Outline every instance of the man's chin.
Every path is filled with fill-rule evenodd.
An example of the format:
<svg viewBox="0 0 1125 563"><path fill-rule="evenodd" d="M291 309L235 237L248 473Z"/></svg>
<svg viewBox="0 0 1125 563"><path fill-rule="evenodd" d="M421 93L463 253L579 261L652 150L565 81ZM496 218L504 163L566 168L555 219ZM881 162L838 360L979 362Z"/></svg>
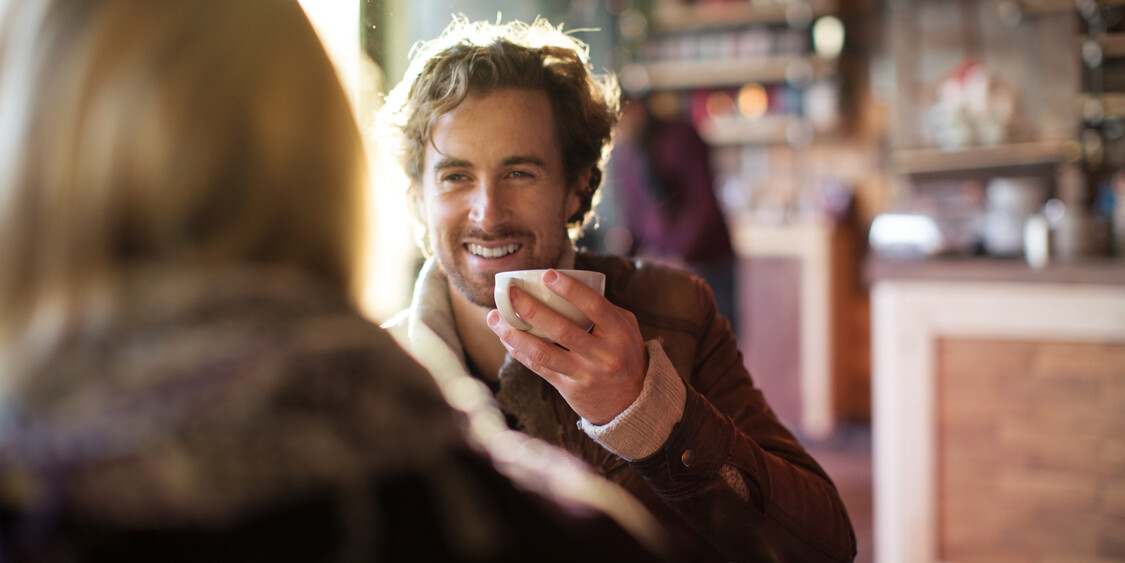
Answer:
<svg viewBox="0 0 1125 563"><path fill-rule="evenodd" d="M455 289L474 305L490 309L495 309L494 282L482 283L484 282L473 282L456 275L448 275Z"/></svg>

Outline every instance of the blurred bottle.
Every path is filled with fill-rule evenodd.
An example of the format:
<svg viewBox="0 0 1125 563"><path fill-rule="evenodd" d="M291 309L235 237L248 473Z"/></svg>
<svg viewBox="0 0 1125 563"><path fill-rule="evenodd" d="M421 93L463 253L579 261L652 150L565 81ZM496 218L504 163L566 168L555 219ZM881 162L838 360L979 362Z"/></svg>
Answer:
<svg viewBox="0 0 1125 563"><path fill-rule="evenodd" d="M1125 258L1125 169L1116 172L1111 179L1111 192L1114 197L1114 202L1112 215L1113 231L1113 250L1116 256Z"/></svg>
<svg viewBox="0 0 1125 563"><path fill-rule="evenodd" d="M1074 165L1064 165L1059 172L1057 191L1057 197L1050 200L1044 205L1044 215L1049 223L1051 234L1051 244L1050 253L1052 258L1064 261L1071 261L1087 257L1104 256L1108 254L1110 239L1110 225L1106 218L1098 216L1092 209L1091 192L1087 185L1087 176L1082 169Z"/></svg>
<svg viewBox="0 0 1125 563"><path fill-rule="evenodd" d="M1046 178L1029 175L1028 177L996 177L989 181L986 190L986 204L983 234L983 244L988 254L999 256L1017 256L1024 251L1024 237L1025 223L1029 217L1042 207L1047 198L1048 190Z"/></svg>

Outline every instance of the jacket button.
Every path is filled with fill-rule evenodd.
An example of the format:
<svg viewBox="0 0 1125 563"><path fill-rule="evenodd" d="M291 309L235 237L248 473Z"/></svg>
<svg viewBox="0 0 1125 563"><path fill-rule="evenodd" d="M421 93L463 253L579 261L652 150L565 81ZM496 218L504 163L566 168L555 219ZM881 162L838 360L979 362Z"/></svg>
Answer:
<svg viewBox="0 0 1125 563"><path fill-rule="evenodd" d="M681 457L681 461L684 467L691 467L695 460L695 456L693 450L687 448L683 453Z"/></svg>

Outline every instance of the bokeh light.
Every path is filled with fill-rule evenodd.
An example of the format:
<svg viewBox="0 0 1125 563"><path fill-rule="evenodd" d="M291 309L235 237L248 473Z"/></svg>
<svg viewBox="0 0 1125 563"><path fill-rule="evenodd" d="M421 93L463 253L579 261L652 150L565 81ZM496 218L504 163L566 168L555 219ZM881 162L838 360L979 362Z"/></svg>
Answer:
<svg viewBox="0 0 1125 563"><path fill-rule="evenodd" d="M737 104L739 112L743 115L750 118L759 118L767 112L769 103L767 91L762 85L754 83L743 85L739 91L737 97Z"/></svg>

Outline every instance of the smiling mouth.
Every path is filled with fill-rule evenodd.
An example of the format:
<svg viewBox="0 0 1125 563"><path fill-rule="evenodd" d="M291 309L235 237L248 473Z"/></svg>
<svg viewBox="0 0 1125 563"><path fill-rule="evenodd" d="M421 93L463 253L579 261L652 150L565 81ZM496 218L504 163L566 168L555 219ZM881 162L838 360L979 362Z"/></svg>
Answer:
<svg viewBox="0 0 1125 563"><path fill-rule="evenodd" d="M514 253L522 248L522 244L514 243L499 247L493 248L489 248L470 243L465 245L469 252L474 255L479 257L492 259L501 258Z"/></svg>

